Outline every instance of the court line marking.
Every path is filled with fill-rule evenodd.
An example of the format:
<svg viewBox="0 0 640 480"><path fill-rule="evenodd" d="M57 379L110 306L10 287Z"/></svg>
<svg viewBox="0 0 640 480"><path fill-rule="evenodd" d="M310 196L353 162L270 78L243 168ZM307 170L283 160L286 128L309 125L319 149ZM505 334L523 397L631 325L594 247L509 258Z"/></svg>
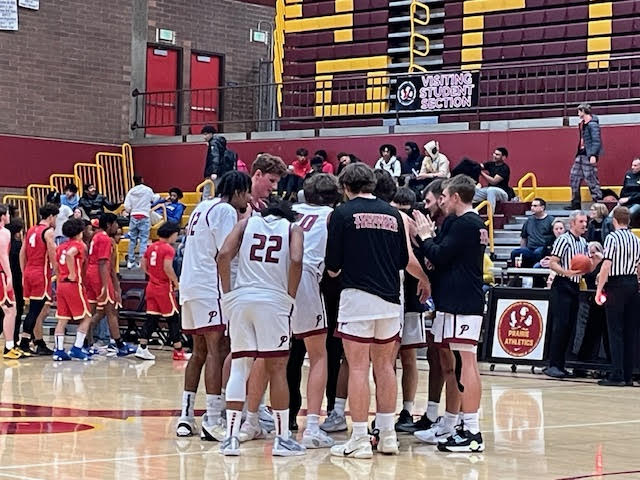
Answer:
<svg viewBox="0 0 640 480"><path fill-rule="evenodd" d="M25 480L44 480L43 478L37 477L29 477L22 475L12 474L0 473L0 477L12 478L16 479Z"/></svg>
<svg viewBox="0 0 640 480"><path fill-rule="evenodd" d="M640 470L632 470L630 471L604 472L602 473L582 475L581 476L565 477L558 478L557 480L576 480L594 478L598 478L604 476L611 476L622 475L627 474L640 473Z"/></svg>

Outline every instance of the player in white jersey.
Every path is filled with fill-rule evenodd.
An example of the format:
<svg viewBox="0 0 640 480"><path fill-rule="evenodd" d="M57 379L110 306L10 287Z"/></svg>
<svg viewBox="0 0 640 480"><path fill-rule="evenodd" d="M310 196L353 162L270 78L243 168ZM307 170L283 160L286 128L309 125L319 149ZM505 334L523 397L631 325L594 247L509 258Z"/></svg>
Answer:
<svg viewBox="0 0 640 480"><path fill-rule="evenodd" d="M224 335L227 323L221 308L218 270L216 258L225 240L238 221L238 213L246 211L251 191L251 178L245 173L233 171L222 176L218 185L216 198L200 202L191 215L186 230L186 239L180 283L180 303L182 307L182 331L193 335L193 352L185 371L185 383L182 401L182 409L176 432L179 437L192 436L196 430L194 415L195 398L203 365L205 369L206 405L207 410L202 423L201 438L207 440L223 440L224 432L220 416L225 404L222 395L222 365L229 348Z"/></svg>
<svg viewBox="0 0 640 480"><path fill-rule="evenodd" d="M278 456L303 455L306 449L290 437L288 415L289 392L286 377L286 367L289 350L289 324L302 271L303 248L303 233L299 226L290 224L295 220L295 214L288 203L281 200L274 200L262 212L262 217L253 216L238 223L226 240L218 256L218 264L223 294L223 307L230 315L229 322L232 358L230 377L226 387L227 409L227 435L221 446L221 453L225 455L239 455L239 434L243 405L246 398L246 385L255 357L264 359L266 372L271 385L270 396L274 414L276 436L271 454ZM237 254L239 260L235 286L231 289L231 261Z"/></svg>
<svg viewBox="0 0 640 480"><path fill-rule="evenodd" d="M332 206L340 199L339 187L336 176L325 174L315 174L304 182L303 189L306 203L297 204L292 207L299 217L296 223L301 227L304 233L304 247L303 270L297 297L297 305L304 307L296 309L292 318L291 329L294 337L303 339L310 361L310 366L307 384L307 422L302 441L303 445L308 448L330 448L335 442L319 428L319 419L324 392L327 381L327 352L326 348L327 322L323 299L320 290L320 283L324 270L324 262L328 233L328 221L333 210ZM301 372L303 356L292 355L287 370ZM299 385L290 385L290 388L299 388Z"/></svg>

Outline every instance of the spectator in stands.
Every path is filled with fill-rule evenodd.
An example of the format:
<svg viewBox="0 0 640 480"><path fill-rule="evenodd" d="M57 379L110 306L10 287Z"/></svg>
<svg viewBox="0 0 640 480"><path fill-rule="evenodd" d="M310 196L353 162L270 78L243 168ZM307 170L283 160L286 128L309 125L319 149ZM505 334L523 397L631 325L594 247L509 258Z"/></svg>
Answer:
<svg viewBox="0 0 640 480"><path fill-rule="evenodd" d="M590 219L586 236L588 242L597 242L602 244L604 240L603 233L603 226L609 213L607 206L602 203L595 203L590 207L589 214Z"/></svg>
<svg viewBox="0 0 640 480"><path fill-rule="evenodd" d="M112 211L117 209L122 204L118 202L112 202L103 195L97 192L95 185L91 183L85 185L83 194L79 201L79 206L83 211L83 216L86 216L90 220L99 218L104 212L105 208Z"/></svg>
<svg viewBox="0 0 640 480"><path fill-rule="evenodd" d="M216 135L216 129L210 125L205 125L201 131L205 140L208 144L207 154L205 160L204 176L205 180L210 178L216 186L219 178L225 173L237 168L237 154L227 148L227 143L226 138L220 135ZM206 199L213 197L213 192L208 182L203 188L203 198Z"/></svg>
<svg viewBox="0 0 640 480"><path fill-rule="evenodd" d="M450 177L450 163L448 159L444 154L440 152L439 142L432 140L424 145L424 153L425 153L417 179L426 185L435 179L440 178L445 179Z"/></svg>
<svg viewBox="0 0 640 480"><path fill-rule="evenodd" d="M182 219L186 206L179 200L183 198L183 193L178 187L174 187L169 190L169 197L160 199L152 205L154 207L161 204L164 204L166 211L167 221L181 226Z"/></svg>
<svg viewBox="0 0 640 480"><path fill-rule="evenodd" d="M334 167L328 160L328 155L325 150L321 149L322 150L317 150L314 154L314 158L318 156L322 158L321 173L334 174ZM312 160L313 163L313 157Z"/></svg>
<svg viewBox="0 0 640 480"><path fill-rule="evenodd" d="M555 239L553 228L554 217L547 214L546 209L546 202L540 198L534 198L531 204L532 215L527 219L522 228L521 233L521 246L511 252L511 261L514 262L517 257L522 256L522 267L529 268L541 260L545 255L546 251L552 244Z"/></svg>
<svg viewBox="0 0 640 480"><path fill-rule="evenodd" d="M135 249L138 243L140 244L139 251L140 258L143 257L147 247L151 225L150 217L151 209L151 205L160 197L149 187L143 184L143 176L135 175L133 178L135 186L127 193L124 204L125 213L130 215L129 232L129 243L127 263L127 268L130 269L139 264L135 260Z"/></svg>
<svg viewBox="0 0 640 480"><path fill-rule="evenodd" d="M552 224L553 240L554 242L560 235L564 234L566 229L563 221L559 219L555 219ZM550 256L546 254L546 256L539 261L539 262L534 265L534 268L549 268L550 260Z"/></svg>
<svg viewBox="0 0 640 480"><path fill-rule="evenodd" d="M477 188L473 201L478 202L488 200L495 214L496 206L498 201L503 202L507 201L515 196L513 189L509 186L510 174L510 169L506 162L508 155L508 150L504 147L499 147L494 150L493 156L493 160L480 165L482 170L480 174L487 182L487 187Z"/></svg>
<svg viewBox="0 0 640 480"><path fill-rule="evenodd" d="M618 204L628 208L633 222L634 217L640 216L640 157L636 157L632 162L630 171L626 172Z"/></svg>
<svg viewBox="0 0 640 480"><path fill-rule="evenodd" d="M380 157L375 165L375 169L379 169L386 170L397 181L401 174L402 168L401 162L397 159L395 146L387 144L383 144L379 149Z"/></svg>
<svg viewBox="0 0 640 480"><path fill-rule="evenodd" d="M339 152L337 156L338 160L338 167L336 175L339 175L346 166L352 163L355 163L360 161L355 155L343 152Z"/></svg>
<svg viewBox="0 0 640 480"><path fill-rule="evenodd" d="M68 183L64 188L64 194L61 198L61 205L65 205L71 209L73 212L78 206L80 198L78 194L78 187L73 183Z"/></svg>
<svg viewBox="0 0 640 480"><path fill-rule="evenodd" d="M47 203L51 203L55 205L59 208L59 212L56 218L56 223L54 231L54 239L57 246L67 240L62 233L62 225L73 216L73 212L71 208L61 203L62 198L58 192L54 191L48 194L46 199Z"/></svg>
<svg viewBox="0 0 640 480"><path fill-rule="evenodd" d="M311 172L311 165L308 159L308 150L304 148L299 148L296 152L296 159L292 163L290 169L292 173L300 178L304 179L307 174Z"/></svg>
<svg viewBox="0 0 640 480"><path fill-rule="evenodd" d="M581 208L581 201L580 186L583 179L586 182L589 188L593 201L599 203L602 199L602 193L598 177L597 163L603 151L599 121L597 116L592 114L590 105L585 103L578 106L578 114L580 121L578 125L579 131L579 142L576 156L570 174L570 183L572 191L572 196L571 205L564 208L568 210L576 210Z"/></svg>

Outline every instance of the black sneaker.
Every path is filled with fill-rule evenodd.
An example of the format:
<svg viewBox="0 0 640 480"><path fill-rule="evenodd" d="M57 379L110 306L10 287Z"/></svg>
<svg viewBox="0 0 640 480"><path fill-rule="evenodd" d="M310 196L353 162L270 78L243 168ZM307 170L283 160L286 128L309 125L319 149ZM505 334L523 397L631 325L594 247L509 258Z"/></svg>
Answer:
<svg viewBox="0 0 640 480"><path fill-rule="evenodd" d="M395 431L398 432L412 433L415 431L413 418L411 414L407 410L403 409L400 413L397 421L395 425Z"/></svg>
<svg viewBox="0 0 640 480"><path fill-rule="evenodd" d="M295 418L293 418L289 420L289 430L293 432L297 432L299 429L299 427Z"/></svg>
<svg viewBox="0 0 640 480"><path fill-rule="evenodd" d="M36 355L41 356L52 356L54 352L49 348L48 347L44 341L41 341L36 343Z"/></svg>
<svg viewBox="0 0 640 480"><path fill-rule="evenodd" d="M480 452L484 451L484 445L481 433L472 434L469 430L459 429L456 433L448 438L446 442L437 444L438 450L444 452L467 453Z"/></svg>
<svg viewBox="0 0 640 480"><path fill-rule="evenodd" d="M625 382L622 380L618 380L606 378L598 381L598 385L603 386L610 386L621 387L626 386Z"/></svg>
<svg viewBox="0 0 640 480"><path fill-rule="evenodd" d="M417 431L428 430L430 429L434 422L429 419L426 414L423 414L418 421L414 422L413 427L414 428L413 432Z"/></svg>

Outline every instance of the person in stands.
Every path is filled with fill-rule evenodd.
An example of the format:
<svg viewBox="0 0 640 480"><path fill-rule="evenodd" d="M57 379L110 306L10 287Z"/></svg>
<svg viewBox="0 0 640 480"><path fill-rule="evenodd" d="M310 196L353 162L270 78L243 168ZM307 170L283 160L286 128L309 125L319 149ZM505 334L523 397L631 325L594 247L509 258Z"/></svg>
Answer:
<svg viewBox="0 0 640 480"><path fill-rule="evenodd" d="M519 248L515 249L511 252L511 258L512 264L517 257L522 257L522 262L521 267L530 267L541 260L555 239L553 232L553 227L554 217L547 214L546 209L546 202L540 198L534 198L531 204L532 215L527 220L522 228L521 235L521 243Z"/></svg>
<svg viewBox="0 0 640 480"><path fill-rule="evenodd" d="M480 175L487 183L487 187L477 188L473 201L480 202L487 199L493 210L494 214L497 202L505 202L515 196L513 189L509 186L510 174L510 169L506 161L508 157L508 150L504 147L499 147L494 150L493 157L493 161L480 164L481 170Z"/></svg>
<svg viewBox="0 0 640 480"><path fill-rule="evenodd" d="M67 206L71 211L75 210L78 206L80 198L78 194L78 187L73 183L68 183L64 188L64 194L61 198L61 205Z"/></svg>
<svg viewBox="0 0 640 480"><path fill-rule="evenodd" d="M124 204L125 212L130 215L129 232L129 236L130 240L129 245L127 263L127 268L130 269L136 265L135 249L139 241L139 252L140 258L144 257L146 250L151 226L150 215L152 203L160 197L149 187L143 184L143 176L135 175L133 178L135 186L127 193Z"/></svg>
<svg viewBox="0 0 640 480"><path fill-rule="evenodd" d="M352 163L356 163L361 161L353 154L344 152L340 152L337 156L338 160L338 167L336 175L339 175L345 167Z"/></svg>
<svg viewBox="0 0 640 480"><path fill-rule="evenodd" d="M112 202L105 196L98 192L95 185L90 183L84 185L83 194L79 201L78 206L83 210L83 216L86 216L90 220L99 218L105 211L105 209L112 211L116 210L121 204L121 202Z"/></svg>
<svg viewBox="0 0 640 480"><path fill-rule="evenodd" d="M322 157L321 172L322 173L334 174L334 168L332 164L328 161L328 155L326 151L322 149L318 150L314 153L314 158L317 156Z"/></svg>
<svg viewBox="0 0 640 480"><path fill-rule="evenodd" d="M213 181L216 188L220 177L225 173L237 168L237 154L227 148L227 141L225 137L216 134L216 129L210 125L205 125L201 131L208 146L205 160L204 177L205 180L209 179ZM204 199L208 199L212 197L214 193L210 182L208 182L204 185L202 194Z"/></svg>
<svg viewBox="0 0 640 480"><path fill-rule="evenodd" d="M380 157L375 165L375 169L381 169L385 170L392 175L396 182L401 175L402 169L402 165L400 161L396 156L396 149L394 145L384 144L379 148Z"/></svg>
<svg viewBox="0 0 640 480"><path fill-rule="evenodd" d="M163 204L166 210L167 222L176 224L180 226L182 222L182 217L187 207L179 201L183 198L183 193L178 187L174 187L169 190L169 197L160 199L156 202L154 204L152 208L158 205Z"/></svg>

